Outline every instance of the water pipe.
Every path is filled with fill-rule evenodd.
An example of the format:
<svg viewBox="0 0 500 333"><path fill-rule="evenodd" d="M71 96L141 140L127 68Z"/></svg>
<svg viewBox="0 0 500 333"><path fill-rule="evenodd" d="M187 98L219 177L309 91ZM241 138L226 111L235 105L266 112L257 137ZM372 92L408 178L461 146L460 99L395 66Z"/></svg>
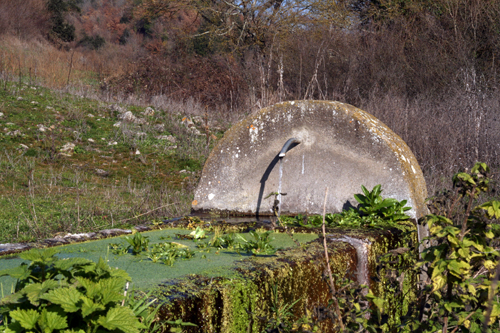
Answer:
<svg viewBox="0 0 500 333"><path fill-rule="evenodd" d="M289 139L288 139L281 150L279 154L279 158L280 158L284 157L286 153L289 149L292 144L299 144L301 141L295 138L291 138Z"/></svg>

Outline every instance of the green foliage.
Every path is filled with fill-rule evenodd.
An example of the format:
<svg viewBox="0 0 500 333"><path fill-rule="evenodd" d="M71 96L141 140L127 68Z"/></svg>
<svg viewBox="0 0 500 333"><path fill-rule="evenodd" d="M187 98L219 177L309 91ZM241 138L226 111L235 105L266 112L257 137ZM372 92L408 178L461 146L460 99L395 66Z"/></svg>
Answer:
<svg viewBox="0 0 500 333"><path fill-rule="evenodd" d="M101 257L97 263L83 258L60 259L56 257L57 250L53 249L43 250L33 249L20 255L21 258L30 262L15 268L0 271L0 276L7 275L17 279L14 293L3 298L0 302L0 314L2 318L5 332L60 332L64 331L85 332L108 331L130 333L138 332L146 327L137 316L138 309L120 305L124 298L123 292L125 283L131 279L125 271L111 268ZM143 310L139 315L147 315Z"/></svg>
<svg viewBox="0 0 500 333"><path fill-rule="evenodd" d="M64 17L64 14L69 11L79 11L79 7L75 1L55 0L49 0L47 3L47 8L52 15L50 20L52 25L51 29L53 34L59 39L64 42L72 42L75 38L75 27L71 24L66 21Z"/></svg>
<svg viewBox="0 0 500 333"><path fill-rule="evenodd" d="M376 185L370 192L362 185L362 190L364 194L355 194L354 197L359 203L359 210L352 207L339 213L333 214L330 213L325 215L325 224L329 227L340 227L353 228L366 227L370 228L395 227L409 219L409 216L405 213L412 208L406 206L407 200L398 201L392 198L383 199L381 195L382 190L380 185ZM320 215L313 215L306 217L299 215L295 217L280 217L280 221L285 224L316 228L321 226L324 218Z"/></svg>
<svg viewBox="0 0 500 333"><path fill-rule="evenodd" d="M84 35L84 36L78 43L78 45L86 47L92 50L97 50L104 46L106 43L105 39L99 35L92 36Z"/></svg>
<svg viewBox="0 0 500 333"><path fill-rule="evenodd" d="M483 332L500 332L500 301L497 296L500 292L498 281L500 273L498 230L493 219L500 217L500 202L493 200L474 207L474 200L482 193L488 191L489 179L489 168L483 163L478 163L468 172L457 173L453 178L455 193L446 209L440 210L442 214L430 214L421 219L420 223L427 223L431 235L423 241L429 246L421 253L419 261L417 247L412 249L402 248L391 251L378 259L377 280L384 280L385 286L393 296L406 298L410 292L415 293L414 299L403 312L396 316L391 308L390 299L385 299L372 290L365 297L359 292L351 292L358 287L352 283L342 284L336 297L344 310L342 320L350 332L363 328L371 332ZM378 188L371 192L365 191L364 197L358 196L366 213L383 215L388 206L378 199ZM412 269L421 279L416 289L408 290L403 287L404 276ZM460 207L461 214L453 213L456 206ZM363 306L368 301L372 304L370 308ZM440 198L434 198L435 202L444 203ZM366 309L371 315L366 317Z"/></svg>
<svg viewBox="0 0 500 333"><path fill-rule="evenodd" d="M237 234L237 237L240 242L240 247L244 250L255 255L262 254L274 254L276 251L274 247L270 243L273 238L270 237L271 231L267 231L263 233L258 233L255 231L250 231L249 234L254 238L249 240L248 240L239 234Z"/></svg>
<svg viewBox="0 0 500 333"><path fill-rule="evenodd" d="M300 298L292 302L286 302L281 298L279 296L276 285L272 285L272 297L270 311L271 309L272 317L270 318L266 318L267 324L265 328L265 332L291 332L294 326L301 324L300 320L298 323L294 320L294 315L292 309L300 300Z"/></svg>
<svg viewBox="0 0 500 333"><path fill-rule="evenodd" d="M141 233L136 233L132 236L126 236L125 235L124 240L129 243L129 245L127 249L131 249L134 254L138 254L142 252L143 251L148 251L149 241L148 237L144 237Z"/></svg>

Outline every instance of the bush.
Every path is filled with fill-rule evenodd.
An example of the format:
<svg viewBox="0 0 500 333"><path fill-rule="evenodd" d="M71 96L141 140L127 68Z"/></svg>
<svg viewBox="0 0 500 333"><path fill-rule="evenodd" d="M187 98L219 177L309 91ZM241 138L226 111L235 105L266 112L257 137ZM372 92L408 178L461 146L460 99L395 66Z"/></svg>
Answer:
<svg viewBox="0 0 500 333"><path fill-rule="evenodd" d="M132 309L142 311L145 317L148 313L143 312L144 308L122 306L121 302L125 299L123 293L126 282L131 280L129 276L125 271L111 268L101 257L98 263L82 258L60 259L56 257L57 250L53 249L42 250L33 249L20 255L22 259L32 261L15 268L0 271L0 276L8 275L17 279L14 293L3 298L0 302L0 314L4 332L60 332L70 330L74 332L93 332L97 330L111 332L135 333L147 327L139 319Z"/></svg>

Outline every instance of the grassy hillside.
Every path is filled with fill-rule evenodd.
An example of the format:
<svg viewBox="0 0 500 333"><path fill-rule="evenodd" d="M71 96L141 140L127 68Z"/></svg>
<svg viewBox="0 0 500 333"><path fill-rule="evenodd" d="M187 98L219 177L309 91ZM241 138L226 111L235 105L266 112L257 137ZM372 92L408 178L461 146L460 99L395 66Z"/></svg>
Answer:
<svg viewBox="0 0 500 333"><path fill-rule="evenodd" d="M189 211L193 188L197 181L206 155L218 137L222 136L222 128L214 121L200 117L189 118L172 110L113 104L60 92L55 92L38 86L0 81L0 243L29 241L61 233L74 233L131 224L185 214Z"/></svg>

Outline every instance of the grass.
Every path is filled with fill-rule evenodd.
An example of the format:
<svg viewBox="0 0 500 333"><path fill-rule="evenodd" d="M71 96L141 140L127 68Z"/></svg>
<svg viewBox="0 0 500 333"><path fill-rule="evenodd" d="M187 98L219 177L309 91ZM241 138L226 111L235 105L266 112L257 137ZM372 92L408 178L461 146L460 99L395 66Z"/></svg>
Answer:
<svg viewBox="0 0 500 333"><path fill-rule="evenodd" d="M144 107L129 105L120 107L133 112L136 117L145 120L143 124L120 122L118 108L112 104L11 81L0 81L0 144L0 243L32 241L59 233L74 233L133 224L185 214L189 211L193 190L208 152L216 140L210 140L210 146L206 146L207 136L194 134L181 123L183 115L167 109L156 109L153 115L143 115ZM210 131L207 135L221 137L223 132ZM173 136L177 142L173 143L160 136ZM66 144L74 144L74 148L64 151Z"/></svg>

